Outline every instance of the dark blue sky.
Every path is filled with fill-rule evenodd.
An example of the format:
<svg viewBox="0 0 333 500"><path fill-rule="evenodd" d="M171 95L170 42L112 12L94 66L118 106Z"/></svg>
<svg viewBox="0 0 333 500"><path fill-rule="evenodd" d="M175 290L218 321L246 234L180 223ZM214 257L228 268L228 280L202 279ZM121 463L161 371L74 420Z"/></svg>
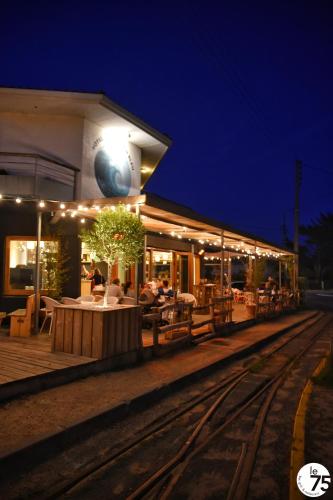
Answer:
<svg viewBox="0 0 333 500"><path fill-rule="evenodd" d="M304 162L301 198L301 223L308 223L322 211L333 211L333 9L328 2L319 1L269 2L214 2L170 1L110 2L6 2L1 14L0 47L1 85L51 89L105 91L109 97L172 138L173 145L147 186L148 190L191 207L202 213L215 217L240 229L280 242L282 221L285 216L291 235L293 210L294 162L297 157Z"/></svg>

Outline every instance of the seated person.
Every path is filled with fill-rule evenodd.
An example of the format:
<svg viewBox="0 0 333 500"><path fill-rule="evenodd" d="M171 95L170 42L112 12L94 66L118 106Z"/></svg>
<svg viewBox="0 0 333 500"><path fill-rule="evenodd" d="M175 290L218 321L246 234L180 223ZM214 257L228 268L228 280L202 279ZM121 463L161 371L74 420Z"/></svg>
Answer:
<svg viewBox="0 0 333 500"><path fill-rule="evenodd" d="M112 280L112 284L109 287L108 292L108 296L118 297L116 298L121 299L122 299L123 295L123 292L120 286L120 282L119 278L116 278Z"/></svg>
<svg viewBox="0 0 333 500"><path fill-rule="evenodd" d="M158 296L160 296L162 295L170 298L174 296L174 293L171 287L169 287L169 283L168 280L163 280L163 283L162 281L163 286L158 288Z"/></svg>
<svg viewBox="0 0 333 500"><path fill-rule="evenodd" d="M146 283L140 293L138 303L143 306L144 306L144 313L148 313L150 311L151 307L158 306L157 297L152 291L149 283Z"/></svg>
<svg viewBox="0 0 333 500"><path fill-rule="evenodd" d="M131 297L131 298L135 298L135 292L131 285L132 285L131 281L127 281L123 286L123 290L124 296Z"/></svg>

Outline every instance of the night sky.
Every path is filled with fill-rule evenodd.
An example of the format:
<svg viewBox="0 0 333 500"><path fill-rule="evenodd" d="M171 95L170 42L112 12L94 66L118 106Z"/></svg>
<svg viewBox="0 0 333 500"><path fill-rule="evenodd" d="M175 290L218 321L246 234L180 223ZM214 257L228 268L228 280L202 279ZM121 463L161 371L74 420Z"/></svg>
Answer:
<svg viewBox="0 0 333 500"><path fill-rule="evenodd" d="M233 226L280 243L282 222L284 217L292 236L294 163L297 158L304 162L301 198L301 223L308 223L322 212L333 211L333 8L330 1L258 2L181 2L127 2L114 2L6 2L2 5L0 39L0 85L5 86L69 90L103 91L112 99L154 127L172 137L173 145L146 187L147 190L181 203Z"/></svg>

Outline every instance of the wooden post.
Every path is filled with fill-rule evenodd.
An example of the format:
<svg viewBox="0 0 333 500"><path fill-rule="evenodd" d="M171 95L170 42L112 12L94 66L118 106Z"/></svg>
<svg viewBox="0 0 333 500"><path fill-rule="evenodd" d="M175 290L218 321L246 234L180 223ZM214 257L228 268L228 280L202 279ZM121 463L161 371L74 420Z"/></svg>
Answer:
<svg viewBox="0 0 333 500"><path fill-rule="evenodd" d="M37 208L37 233L36 256L35 279L34 285L35 297L35 323L34 328L35 334L39 334L39 321L40 299L40 252L41 236L42 216L42 212Z"/></svg>
<svg viewBox="0 0 333 500"><path fill-rule="evenodd" d="M138 261L135 265L135 298L137 302L140 294L139 285L140 285L139 280L140 273L139 268L140 264ZM146 252L147 236L145 236L144 239L143 257L142 262L142 271L143 281L145 278L145 274L146 256ZM141 213L140 206L138 203L136 206L136 214L138 217L140 221L141 219Z"/></svg>
<svg viewBox="0 0 333 500"><path fill-rule="evenodd" d="M282 271L281 260L279 260L279 290L281 290L282 286Z"/></svg>
<svg viewBox="0 0 333 500"><path fill-rule="evenodd" d="M228 281L229 287L231 290L232 274L232 263L230 254L230 250L228 253Z"/></svg>
<svg viewBox="0 0 333 500"><path fill-rule="evenodd" d="M221 263L220 270L221 276L220 281L221 295L223 298L224 292L224 258L225 254L224 249L224 232L222 229L221 234Z"/></svg>

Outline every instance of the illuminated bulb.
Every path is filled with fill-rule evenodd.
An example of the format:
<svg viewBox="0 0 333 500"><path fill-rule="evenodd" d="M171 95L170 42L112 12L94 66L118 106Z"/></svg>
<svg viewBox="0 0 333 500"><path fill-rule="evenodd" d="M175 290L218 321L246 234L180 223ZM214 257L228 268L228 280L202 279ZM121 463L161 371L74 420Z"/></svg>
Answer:
<svg viewBox="0 0 333 500"><path fill-rule="evenodd" d="M164 233L160 232L158 233L161 235Z"/></svg>
<svg viewBox="0 0 333 500"><path fill-rule="evenodd" d="M82 210L83 208L83 206L82 205L78 205L78 210Z"/></svg>
<svg viewBox="0 0 333 500"><path fill-rule="evenodd" d="M83 209L84 211L88 211L88 207L84 207Z"/></svg>
<svg viewBox="0 0 333 500"><path fill-rule="evenodd" d="M4 195L0 194L0 200L4 197L2 196Z"/></svg>
<svg viewBox="0 0 333 500"><path fill-rule="evenodd" d="M85 218L81 218L80 221L81 223L85 223Z"/></svg>
<svg viewBox="0 0 333 500"><path fill-rule="evenodd" d="M115 206L111 206L111 210L114 211L116 210L116 207Z"/></svg>
<svg viewBox="0 0 333 500"><path fill-rule="evenodd" d="M131 206L132 205L128 204L126 206L127 211L130 211L131 210Z"/></svg>
<svg viewBox="0 0 333 500"><path fill-rule="evenodd" d="M63 211L61 214L61 217L65 217L66 215L65 211L64 213Z"/></svg>
<svg viewBox="0 0 333 500"><path fill-rule="evenodd" d="M16 203L20 204L22 201L22 199L18 197L15 199Z"/></svg>
<svg viewBox="0 0 333 500"><path fill-rule="evenodd" d="M76 214L76 212L74 211L72 212L71 213L71 217L74 218Z"/></svg>
<svg viewBox="0 0 333 500"><path fill-rule="evenodd" d="M98 211L100 211L100 207L97 205L96 204L95 209Z"/></svg>
<svg viewBox="0 0 333 500"><path fill-rule="evenodd" d="M182 239L182 236L178 234L178 236L177 234L178 239Z"/></svg>
<svg viewBox="0 0 333 500"><path fill-rule="evenodd" d="M45 203L42 199L39 203L39 207L43 208L44 206L45 208Z"/></svg>
<svg viewBox="0 0 333 500"><path fill-rule="evenodd" d="M171 233L171 236L175 236L175 232L173 230Z"/></svg>
<svg viewBox="0 0 333 500"><path fill-rule="evenodd" d="M60 203L60 209L65 209L66 207L64 203Z"/></svg>

